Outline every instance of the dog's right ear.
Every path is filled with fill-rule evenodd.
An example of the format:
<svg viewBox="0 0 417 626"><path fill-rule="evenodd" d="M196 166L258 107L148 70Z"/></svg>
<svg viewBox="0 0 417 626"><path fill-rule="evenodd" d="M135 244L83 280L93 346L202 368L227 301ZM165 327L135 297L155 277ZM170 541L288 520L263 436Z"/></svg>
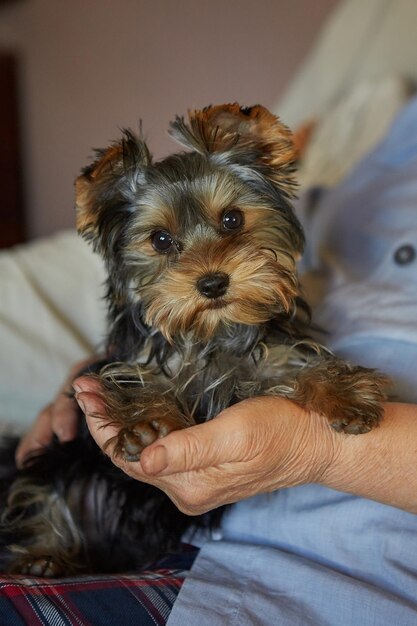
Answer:
<svg viewBox="0 0 417 626"><path fill-rule="evenodd" d="M97 157L91 165L83 169L75 184L76 192L76 224L78 232L86 239L92 242L95 249L102 252L104 242L107 247L115 241L117 233L124 225L134 210L135 197L139 187L143 181L144 171L152 162L152 158L144 141L130 130L124 130L122 141L113 143L108 149L96 151Z"/></svg>

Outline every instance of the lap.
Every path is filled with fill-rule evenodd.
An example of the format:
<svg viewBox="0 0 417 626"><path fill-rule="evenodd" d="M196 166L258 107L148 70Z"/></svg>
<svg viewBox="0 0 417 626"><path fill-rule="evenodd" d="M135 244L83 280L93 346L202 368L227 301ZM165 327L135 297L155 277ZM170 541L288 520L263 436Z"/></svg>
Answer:
<svg viewBox="0 0 417 626"><path fill-rule="evenodd" d="M104 626L110 624L161 626L165 624L184 580L185 574L191 565L197 552L196 550L187 550L182 554L162 560L156 567L139 573L122 575L89 575L49 580L40 578L16 575L10 576L0 575L0 608L1 622L10 626L24 626L28 624L43 626L62 624L69 626Z"/></svg>

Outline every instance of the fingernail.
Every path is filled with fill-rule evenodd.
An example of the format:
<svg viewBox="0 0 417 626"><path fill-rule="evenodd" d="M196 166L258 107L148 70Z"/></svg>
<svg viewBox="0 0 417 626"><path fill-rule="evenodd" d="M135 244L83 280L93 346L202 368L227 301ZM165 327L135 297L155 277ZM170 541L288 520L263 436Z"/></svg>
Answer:
<svg viewBox="0 0 417 626"><path fill-rule="evenodd" d="M153 451L146 468L149 473L153 474L157 474L167 468L168 464L167 452L165 447L161 445L154 447Z"/></svg>
<svg viewBox="0 0 417 626"><path fill-rule="evenodd" d="M73 383L72 385L74 390L75 390L76 393L82 392L82 388L80 387L78 383Z"/></svg>

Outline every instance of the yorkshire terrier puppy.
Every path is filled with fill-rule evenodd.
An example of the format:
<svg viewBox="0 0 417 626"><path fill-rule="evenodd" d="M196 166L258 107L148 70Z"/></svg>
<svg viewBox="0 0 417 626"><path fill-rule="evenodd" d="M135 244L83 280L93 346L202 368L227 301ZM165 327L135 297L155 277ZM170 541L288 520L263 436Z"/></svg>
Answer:
<svg viewBox="0 0 417 626"><path fill-rule="evenodd" d="M303 249L304 235L290 204L295 191L295 151L289 130L262 106L244 108L231 104L190 112L189 123L178 117L171 125L170 134L189 150L154 163L143 139L126 130L122 140L99 152L76 182L77 228L103 257L108 271L107 292L110 328L107 345L108 360L98 373L109 422L120 427L114 442L116 454L131 462L137 461L144 447L173 430L211 419L225 408L245 398L263 395L284 396L313 412L326 416L334 429L352 434L366 433L381 420L385 378L374 371L342 362L309 336L309 309L302 297L296 266ZM43 454L30 458L24 470L4 479L3 545L7 547L4 560L9 571L53 576L82 571L114 571L141 568L165 552L177 549L186 528L216 524L221 512L193 519L181 513L161 491L128 478L101 453L81 422L79 438L67 444L54 443Z"/></svg>

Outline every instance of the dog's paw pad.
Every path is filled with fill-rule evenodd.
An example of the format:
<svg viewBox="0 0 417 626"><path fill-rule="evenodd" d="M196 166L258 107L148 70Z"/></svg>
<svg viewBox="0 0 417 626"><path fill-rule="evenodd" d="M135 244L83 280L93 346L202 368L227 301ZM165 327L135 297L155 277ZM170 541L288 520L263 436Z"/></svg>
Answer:
<svg viewBox="0 0 417 626"><path fill-rule="evenodd" d="M156 439L155 433L148 423L145 422L138 425L131 430L124 429L120 432L119 437L118 445L116 450L116 454L120 454L126 461L135 461L139 460L141 451Z"/></svg>
<svg viewBox="0 0 417 626"><path fill-rule="evenodd" d="M50 578L61 576L63 572L61 567L49 556L43 557L38 557L28 561L22 565L20 569L22 574L27 575Z"/></svg>
<svg viewBox="0 0 417 626"><path fill-rule="evenodd" d="M162 418L149 421L143 421L139 422L134 426L129 429L122 429L119 434L115 450L115 454L122 457L126 461L134 462L140 460L140 455L144 448L148 446L159 438L165 437L168 433L183 427L177 422L168 418Z"/></svg>

